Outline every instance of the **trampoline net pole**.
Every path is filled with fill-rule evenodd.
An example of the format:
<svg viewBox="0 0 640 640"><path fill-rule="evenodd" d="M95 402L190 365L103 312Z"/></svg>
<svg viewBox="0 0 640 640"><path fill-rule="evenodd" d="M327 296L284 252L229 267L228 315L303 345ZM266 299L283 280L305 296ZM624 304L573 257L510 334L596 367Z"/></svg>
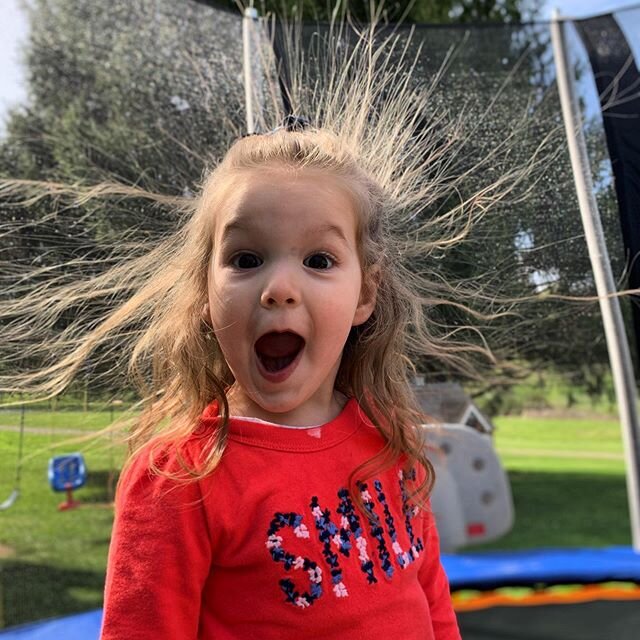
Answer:
<svg viewBox="0 0 640 640"><path fill-rule="evenodd" d="M246 132L250 134L255 132L255 126L253 106L253 93L254 89L253 72L252 40L255 24L258 18L258 14L256 9L252 7L246 7L244 13L242 29L243 41L243 63L245 96L246 118Z"/></svg>
<svg viewBox="0 0 640 640"><path fill-rule="evenodd" d="M564 30L565 24L556 8L552 17L551 32L558 88L574 179L585 236L599 300L618 407L625 453L627 488L633 548L640 553L640 479L639 475L640 437L635 383L629 347L612 272L601 221L594 193L589 162L572 78L568 68L568 58Z"/></svg>

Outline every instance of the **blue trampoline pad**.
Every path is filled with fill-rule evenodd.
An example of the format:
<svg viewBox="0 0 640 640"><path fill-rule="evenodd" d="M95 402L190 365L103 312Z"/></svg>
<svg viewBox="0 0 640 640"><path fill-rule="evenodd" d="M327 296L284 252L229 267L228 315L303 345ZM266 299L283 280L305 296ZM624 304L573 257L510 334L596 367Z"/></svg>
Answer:
<svg viewBox="0 0 640 640"><path fill-rule="evenodd" d="M102 614L102 610L98 609L78 614L18 626L0 632L1 640L98 640L100 633Z"/></svg>
<svg viewBox="0 0 640 640"><path fill-rule="evenodd" d="M468 589L488 590L506 586L528 586L542 583L547 585L566 584L590 584L613 581L626 581L640 583L640 555L629 547L610 547L599 549L543 549L520 551L476 553L466 553L458 555L442 555L442 561L450 582L451 590Z"/></svg>
<svg viewBox="0 0 640 640"><path fill-rule="evenodd" d="M558 549L443 555L442 560L453 590L464 589L490 589L511 585L526 586L536 584L585 584L612 581L628 581L640 583L640 555L627 547L613 547L601 549ZM525 639L530 640L563 638L571 640L575 637L583 640L613 638L625 640L629 637L635 640L636 636L609 635L609 626L604 634L595 630L595 624L592 620L589 627L596 635L584 635L584 631L579 631L574 621L570 625L578 635L566 635L566 631L548 633L544 626L558 622L556 629L567 629L564 619L570 608L560 607L527 607L529 611L538 610L538 621L530 623L539 630L534 633L531 627L523 624L523 609L507 608L501 618L496 607L493 611L465 613L459 616L465 640ZM0 632L0 640L99 640L102 610L93 611L19 626ZM618 613L605 615L598 609L597 620L611 618L628 627L630 619L635 633L640 613L640 602L623 603L616 609ZM584 612L589 605L575 605L574 609L579 613L579 619L589 620ZM488 617L494 627L483 629L482 617ZM613 607L613 604L601 603L595 607ZM619 614L625 606L626 617Z"/></svg>

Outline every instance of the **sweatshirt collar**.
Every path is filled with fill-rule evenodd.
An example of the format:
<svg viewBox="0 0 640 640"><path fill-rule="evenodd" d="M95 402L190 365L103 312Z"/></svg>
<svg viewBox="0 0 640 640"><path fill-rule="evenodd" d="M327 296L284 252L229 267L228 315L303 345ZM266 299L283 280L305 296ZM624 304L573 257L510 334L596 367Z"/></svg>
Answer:
<svg viewBox="0 0 640 640"><path fill-rule="evenodd" d="M336 418L324 424L313 427L303 428L282 428L277 425L231 416L229 420L229 439L246 445L289 452L311 452L330 448L339 444L355 433L365 420L369 422L354 398L350 398ZM213 402L205 408L201 420L203 427L215 427L219 419L218 414L218 404Z"/></svg>

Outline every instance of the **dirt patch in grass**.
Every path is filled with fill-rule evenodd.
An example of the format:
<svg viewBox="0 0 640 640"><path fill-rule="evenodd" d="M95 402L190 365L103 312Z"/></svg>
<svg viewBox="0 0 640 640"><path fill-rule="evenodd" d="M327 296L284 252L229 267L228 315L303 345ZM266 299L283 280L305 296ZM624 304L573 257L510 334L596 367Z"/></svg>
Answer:
<svg viewBox="0 0 640 640"><path fill-rule="evenodd" d="M608 460L623 461L625 457L623 453L593 451L567 451L550 449L534 448L521 448L501 447L498 452L505 455L524 456L531 456L553 458L566 458Z"/></svg>
<svg viewBox="0 0 640 640"><path fill-rule="evenodd" d="M6 545L0 544L0 559L12 557L15 553L14 549Z"/></svg>

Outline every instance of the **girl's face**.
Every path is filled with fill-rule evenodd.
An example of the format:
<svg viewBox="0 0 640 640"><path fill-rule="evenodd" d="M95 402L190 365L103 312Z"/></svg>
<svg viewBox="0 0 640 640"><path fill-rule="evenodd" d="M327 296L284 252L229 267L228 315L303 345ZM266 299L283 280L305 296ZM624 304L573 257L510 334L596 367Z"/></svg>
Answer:
<svg viewBox="0 0 640 640"><path fill-rule="evenodd" d="M217 211L214 226L214 248L208 278L209 309L213 328L227 363L236 381L228 396L232 414L256 417L281 424L310 425L327 422L340 412L340 404L334 393L334 385L344 346L351 328L366 321L372 313L375 303L375 292L368 286L369 295L364 295L356 235L357 215L351 200L336 178L306 169L295 176L283 169L270 168L259 171L244 171L237 175Z"/></svg>

